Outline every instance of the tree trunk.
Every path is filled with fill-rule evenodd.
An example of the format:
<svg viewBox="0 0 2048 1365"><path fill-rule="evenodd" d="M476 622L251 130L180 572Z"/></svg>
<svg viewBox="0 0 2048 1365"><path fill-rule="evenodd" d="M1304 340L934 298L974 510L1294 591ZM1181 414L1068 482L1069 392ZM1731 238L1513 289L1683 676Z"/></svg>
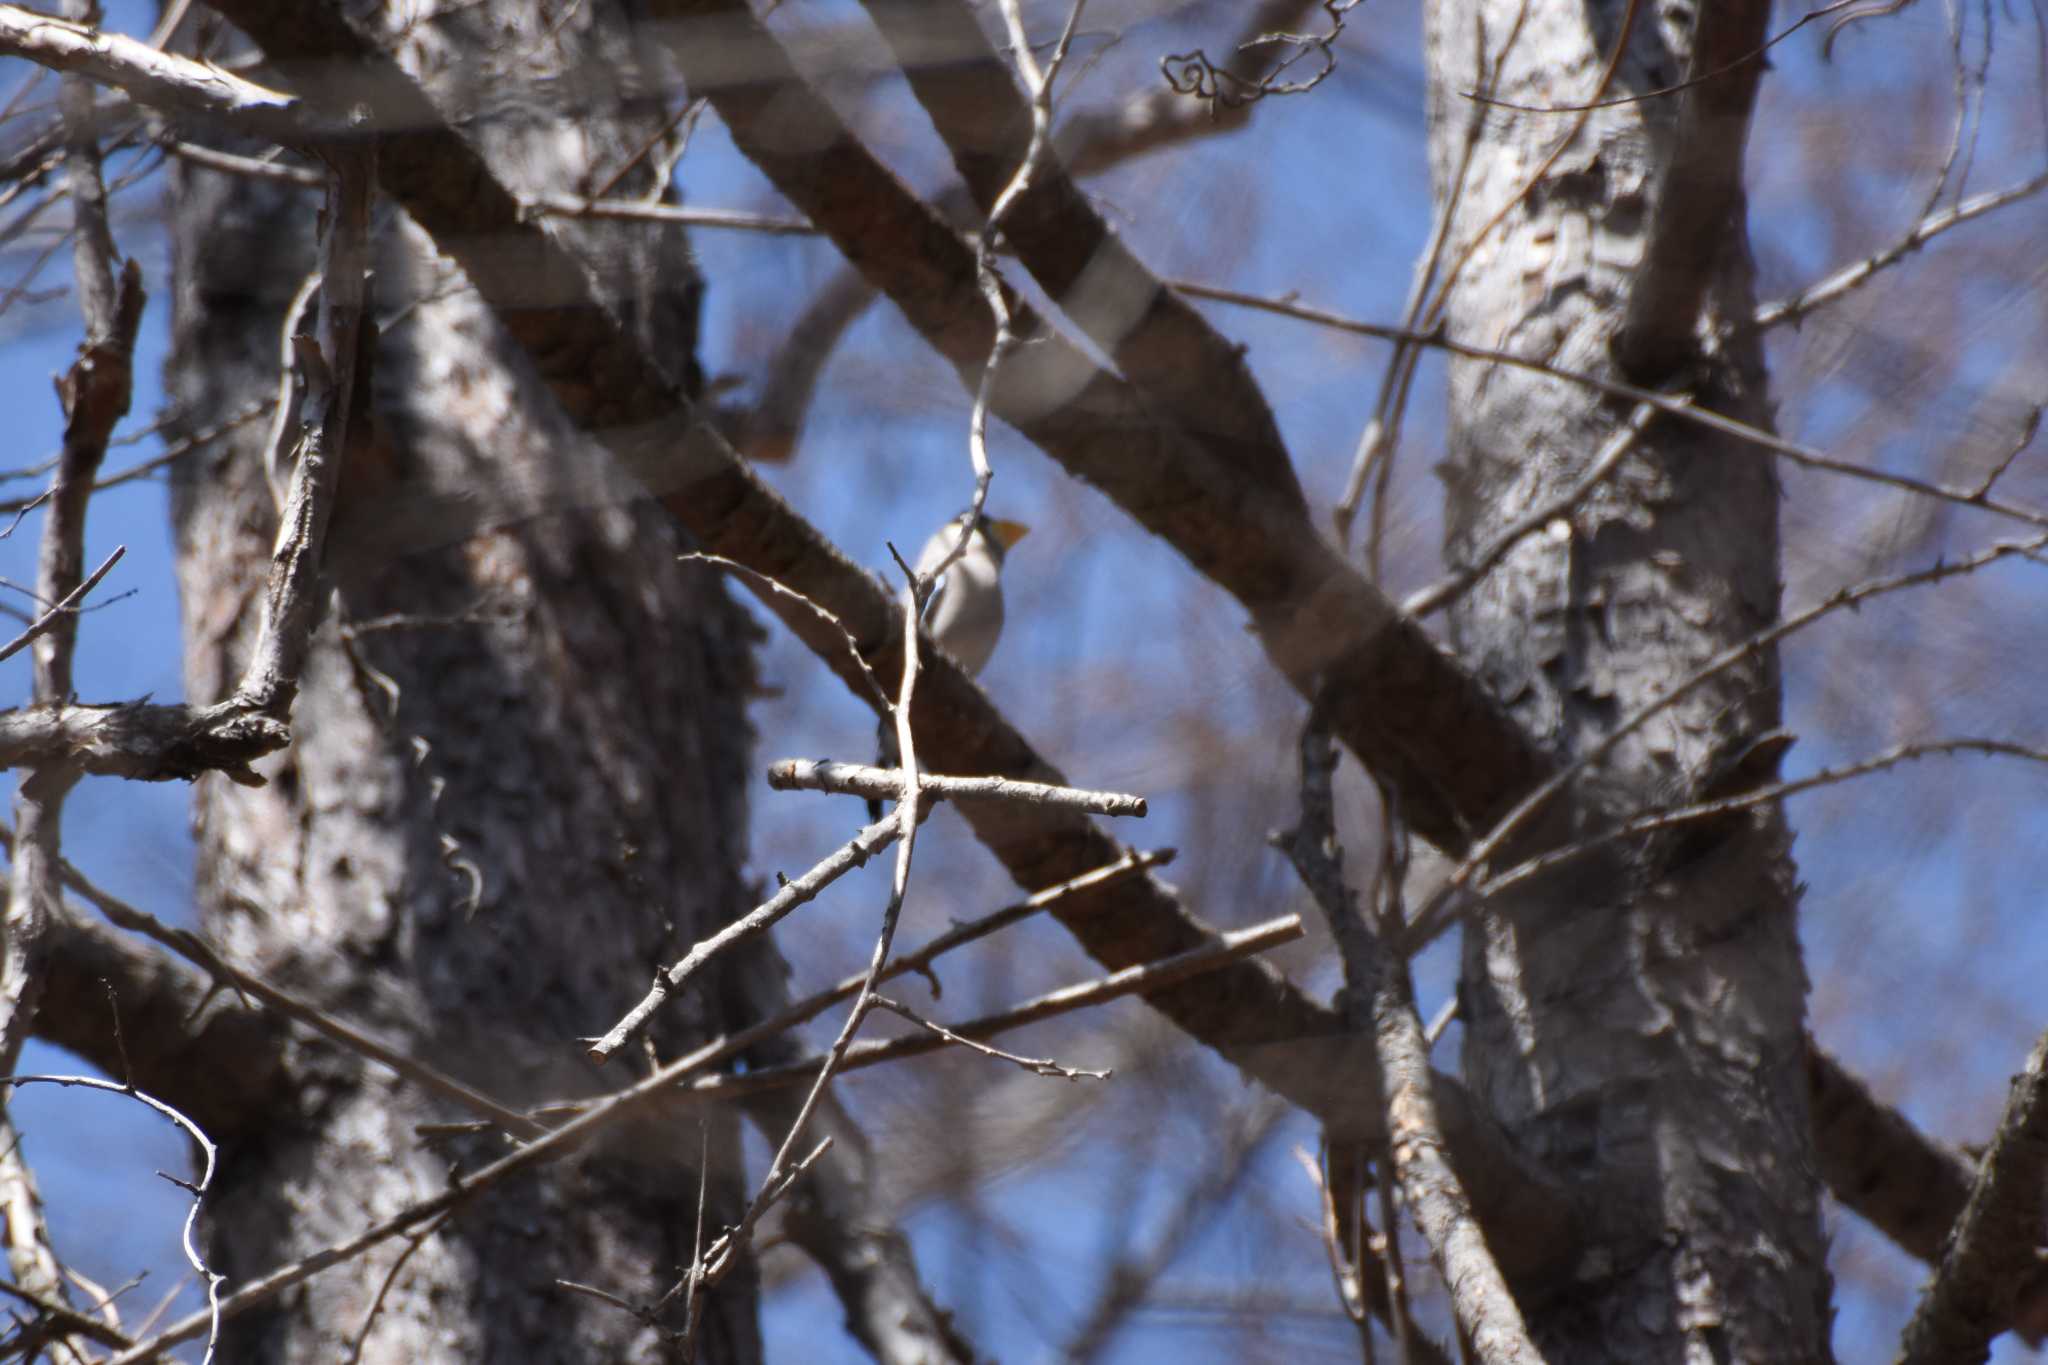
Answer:
<svg viewBox="0 0 2048 1365"><path fill-rule="evenodd" d="M684 546L666 514L608 496L598 457L530 380L530 366L456 274L395 213L379 213L377 436L370 466L348 469L326 563L339 588L302 683L290 749L265 765L260 791L207 777L196 798L201 916L227 956L515 1106L593 1093L622 1079L592 1073L578 1039L602 1032L662 964L742 908L751 626L708 569L676 562ZM555 1286L562 1277L647 1305L674 1283L693 1257L700 1143L713 1152L705 1235L735 1220L743 1199L733 1115L697 1125L643 1126L480 1196L414 1243L393 1242L232 1323L232 1360L339 1360L365 1331L362 1360L656 1360L670 1355L660 1332L617 1308ZM214 1266L239 1280L343 1239L502 1152L490 1136L423 1140L415 1125L470 1117L333 1048L310 1042L294 1050L263 1120L230 1138L209 1208ZM167 385L186 424L199 429L277 390L282 316L309 265L313 197L253 181L188 170L174 182L175 333ZM586 5L543 35L525 6L460 7L409 32L404 55L446 93L493 63L489 152L523 188L562 190L612 173L659 125L612 91L514 85L544 60L587 71L626 68L616 17ZM179 464L174 496L191 700L209 702L231 690L256 622L275 515L259 420ZM600 265L638 280L635 331L694 376L696 272L675 232L579 225L580 243ZM743 1362L760 1358L751 1271L744 1259L705 1312L699 1359ZM727 1026L718 995L673 1002L653 1034L664 1056ZM583 110L569 137L539 91ZM644 163L621 181L622 193L647 187Z"/></svg>
<svg viewBox="0 0 2048 1365"><path fill-rule="evenodd" d="M1537 1343L1560 1362L1827 1359L1828 1284L1801 1057L1805 985L1795 925L1798 889L1786 830L1775 812L1635 844L1494 902L1467 927L1463 971L1466 1080L1523 1145L1575 1187L1587 1250L1560 1280L1515 1286ZM1694 10L1625 0L1585 7L1469 1L1426 7L1431 157L1438 206L1453 214L1445 269L1476 236L1445 317L1451 338L1613 378L1629 378L1612 355L1632 291L1643 289L1657 216L1676 207L1667 173L1686 133L1672 94L1593 111L1553 164L1544 161L1581 119L1574 112L1524 113L1467 98L1475 88L1517 106L1571 106L1669 88L1689 75ZM1657 419L1598 492L1518 546L1452 613L1455 648L1563 761L1587 755L1638 710L1777 618L1778 482L1762 453L1693 425ZM1469 563L1502 529L1571 486L1630 419L1629 403L1526 370L1468 360L1451 364L1447 535L1450 560ZM1776 653L1759 648L1617 742L1584 783L1584 808L1607 817L1699 797L1780 721ZM1700 405L1766 427L1771 413L1759 344L1745 326L1753 301L1741 194L1711 232L1699 328L1677 329L1698 356L1677 378ZM1598 91L1619 34L1633 29L1624 58ZM1740 147L1742 121L1720 130Z"/></svg>

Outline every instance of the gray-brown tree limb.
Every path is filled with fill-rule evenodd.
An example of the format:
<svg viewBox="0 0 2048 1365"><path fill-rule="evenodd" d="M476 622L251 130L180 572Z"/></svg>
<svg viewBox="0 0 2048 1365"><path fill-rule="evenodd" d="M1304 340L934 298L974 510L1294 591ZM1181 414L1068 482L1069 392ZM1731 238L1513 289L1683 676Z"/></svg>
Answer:
<svg viewBox="0 0 2048 1365"><path fill-rule="evenodd" d="M1674 108L1651 116L1667 125L1673 146L1665 157L1649 210L1651 224L1642 260L1633 274L1623 322L1613 341L1614 356L1624 375L1650 387L1664 382L1697 348L1703 301L1722 264L1719 258L1746 203L1741 171L1755 95L1767 63L1763 54L1771 6L1764 0L1732 0L1697 9L1683 87L1673 99Z"/></svg>
<svg viewBox="0 0 2048 1365"><path fill-rule="evenodd" d="M2026 1291L2040 1291L2043 1270L2044 1190L2048 1190L2048 1032L2032 1048L2021 1072L2011 1079L2007 1106L1989 1143L1964 1210L1950 1234L1932 1280L1904 1334L1900 1359L1904 1365L1974 1365L1988 1358L1990 1341L2012 1321Z"/></svg>

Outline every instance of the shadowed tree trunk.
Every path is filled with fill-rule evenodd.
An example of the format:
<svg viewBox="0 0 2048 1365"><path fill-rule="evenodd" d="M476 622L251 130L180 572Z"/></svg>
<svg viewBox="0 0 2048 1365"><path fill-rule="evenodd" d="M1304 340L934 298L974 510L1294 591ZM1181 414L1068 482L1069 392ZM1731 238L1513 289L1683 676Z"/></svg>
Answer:
<svg viewBox="0 0 2048 1365"><path fill-rule="evenodd" d="M1805 984L1794 920L1798 892L1785 827L1773 813L1626 847L1494 903L1467 930L1464 953L1465 1075L1479 1099L1576 1192L1588 1249L1552 1283L1516 1286L1535 1340L1550 1360L1824 1360L1830 1316L1801 1046ZM1464 94L1479 88L1515 105L1551 108L1593 102L1620 34L1631 34L1606 96L1661 90L1693 73L1693 17L1639 0L1531 9L1482 1L1427 8L1431 158L1438 204L1455 203L1447 265L1477 236L1446 314L1451 338L1614 378L1681 385L1703 406L1767 427L1771 412L1759 347L1745 323L1754 306L1741 192L1731 180L1714 187L1681 162L1714 136L1738 167L1749 98L1757 63L1681 100L1670 96L1596 111L1547 168L1579 116L1482 107ZM1616 475L1566 518L1524 541L1452 614L1454 645L1534 735L1567 762L1592 752L1636 711L1777 618L1778 489L1770 461L1755 449L1690 424L1651 421ZM1447 555L1457 565L1577 480L1631 419L1630 405L1526 370L1460 360L1451 366ZM1588 822L1705 793L1780 717L1776 653L1754 652L1618 742L1581 787ZM1687 363L1658 365L1617 342L1634 297L1670 275L1695 291L1658 315ZM1708 241L1676 260L1659 256L1671 214L1705 216ZM1743 12L1754 32L1735 51L1754 51L1762 11ZM1719 101L1718 123L1703 129L1692 116Z"/></svg>
<svg viewBox="0 0 2048 1365"><path fill-rule="evenodd" d="M294 708L294 745L264 765L260 791L208 777L197 798L201 916L228 956L516 1106L600 1088L577 1040L602 1031L651 974L742 906L751 626L708 570L676 562L683 542L669 517L571 481L589 453L489 313L396 212L379 214L376 438L368 466L349 469L327 561L340 587ZM397 1240L232 1323L228 1351L237 1360L338 1360L367 1328L363 1360L657 1360L670 1349L631 1314L555 1286L559 1276L647 1305L673 1284L693 1256L700 1145L714 1153L706 1236L735 1220L742 1201L732 1115L626 1129L571 1158L481 1195L413 1244ZM345 1238L504 1151L491 1137L424 1140L415 1125L471 1118L328 1046L295 1048L261 1121L229 1136L210 1213L215 1267L241 1280ZM283 313L311 263L312 196L194 170L175 180L176 317L168 389L194 429L276 392ZM174 496L191 699L210 702L232 687L255 622L276 515L257 422L181 465ZM659 126L612 91L550 90L529 119L493 120L490 150L523 185L554 188L613 171ZM589 8L546 37L516 5L495 16L470 7L413 31L407 57L450 89L499 59L619 62L618 32ZM633 327L654 352L693 370L698 277L678 232L581 231L593 259L638 281ZM760 1356L750 1272L745 1261L706 1310L698 1358L744 1362ZM716 999L697 995L666 1010L654 1035L664 1056L725 1026ZM573 136L548 135L562 98L586 104ZM472 533L440 514L456 504L487 523ZM517 87L499 70L492 96L511 108ZM644 163L621 184L645 188Z"/></svg>

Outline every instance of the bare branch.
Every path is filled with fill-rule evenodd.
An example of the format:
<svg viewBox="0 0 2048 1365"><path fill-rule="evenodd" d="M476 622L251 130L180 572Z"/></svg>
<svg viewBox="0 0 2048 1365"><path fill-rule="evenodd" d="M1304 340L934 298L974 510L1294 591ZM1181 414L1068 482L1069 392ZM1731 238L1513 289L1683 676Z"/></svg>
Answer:
<svg viewBox="0 0 2048 1365"><path fill-rule="evenodd" d="M243 784L260 785L262 779L247 764L288 744L290 731L283 723L228 702L208 707L131 702L99 705L79 704L0 712L0 767L33 767L72 761L82 773L149 781L188 780L216 770Z"/></svg>
<svg viewBox="0 0 2048 1365"><path fill-rule="evenodd" d="M890 705L886 691L861 652L859 643L843 621L829 609L797 590L764 573L721 555L693 552L680 557L684 560L708 563L741 574L753 587L802 604L837 631L845 642L847 657L870 686L870 700L883 709Z"/></svg>
<svg viewBox="0 0 2048 1365"><path fill-rule="evenodd" d="M1753 323L1762 330L1798 321L1817 309L1843 297L1944 232L2048 189L2048 173L2002 190L1982 193L1925 217L1897 241L1884 250L1835 271L1823 279L1787 297L1757 307Z"/></svg>
<svg viewBox="0 0 2048 1365"><path fill-rule="evenodd" d="M1544 360L1458 342L1438 332L1419 334L1401 328L1365 322L1282 298L1270 298L1178 279L1172 287L1194 296L1279 314L1354 334L1430 346L1451 354L1545 374L1617 398L1647 405L1665 414L1734 437L1757 448L1784 457L1797 464L1983 511L2028 525L2048 527L2048 512L1988 497L1988 487L1971 490L1954 488L1848 461L1694 404L1686 399L1559 366Z"/></svg>
<svg viewBox="0 0 2048 1365"><path fill-rule="evenodd" d="M1698 349L1697 332L1709 283L1719 271L1731 219L1744 206L1740 167L1758 85L1762 74L1770 8L1766 0L1726 0L1697 9L1688 56L1687 83L1679 100L1671 151L1662 160L1642 262L1632 273L1624 319L1610 346L1623 374L1645 384L1662 383Z"/></svg>
<svg viewBox="0 0 2048 1365"><path fill-rule="evenodd" d="M1618 468L1659 410L1649 405L1639 404L1583 473L1568 487L1548 502L1528 512L1498 534L1495 539L1442 580L1409 596L1402 604L1403 611L1418 618L1427 617L1457 600L1496 567L1523 538L1549 527L1560 518L1566 517Z"/></svg>
<svg viewBox="0 0 2048 1365"><path fill-rule="evenodd" d="M34 701L39 712L61 707L71 699L78 616L72 608L87 588L82 580L85 520L93 483L114 427L131 405L133 351L145 297L138 264L131 258L117 275L96 131L90 126L94 93L82 79L66 77L59 89L67 142L67 188L73 209L74 274L84 330L77 358L56 388L65 419L62 449L50 485L38 557L36 597L52 608L23 638L32 646ZM81 765L60 756L27 774L15 796L16 830L0 954L0 1071L12 1072L32 1031L45 982L50 924L61 911L62 814L66 796L82 775ZM0 1109L0 1138L9 1144L4 1174L7 1248L14 1279L30 1290L60 1302L65 1299L64 1279L42 1222L40 1203L11 1121ZM67 1341L56 1348L60 1362L79 1357ZM97 6L82 3L79 14L96 19Z"/></svg>
<svg viewBox="0 0 2048 1365"><path fill-rule="evenodd" d="M1959 1152L1926 1136L1896 1109L1879 1101L1863 1083L1809 1036L1806 1045L1806 1060L1817 1145L1826 1183L1837 1198L1914 1257L1928 1263L1938 1262L1948 1233L1965 1207L1977 1173L1975 1165Z"/></svg>
<svg viewBox="0 0 2048 1365"><path fill-rule="evenodd" d="M806 220L729 210L691 207L634 200L616 200L573 195L532 195L526 201L533 215L542 217L595 218L659 223L690 227L741 231L772 235L817 236L820 231Z"/></svg>
<svg viewBox="0 0 2048 1365"><path fill-rule="evenodd" d="M1278 840L1328 921L1344 961L1346 1016L1362 1031L1370 1028L1380 1062L1390 1150L1409 1207L1430 1247L1463 1334L1484 1362L1534 1362L1541 1361L1449 1156L1449 1144L1437 1111L1434 1082L1404 958L1389 953L1385 941L1368 927L1343 880L1335 832L1331 779L1337 760L1323 716L1313 711L1301 738L1302 816L1296 830Z"/></svg>
<svg viewBox="0 0 2048 1365"><path fill-rule="evenodd" d="M1359 582L1315 534L1302 507L1264 519L1267 494L1220 458L1191 471L1176 464L1182 442L1106 377L1079 391L1063 380L1049 391L1074 397L1045 418L1015 413L1036 438L1139 507L1204 567L1254 602L1276 652L1305 666L1337 640L1362 640L1339 670L1354 686L1340 732L1408 785L1417 825L1456 844L1464 838L1458 804L1487 811L1541 770L1540 757L1478 686ZM379 150L379 181L454 258L532 355L570 415L600 436L708 548L774 575L835 613L882 667L890 666L896 614L870 576L832 549L699 424L676 441L685 404L672 379L615 326L580 265L520 215L518 202L453 130L422 115L404 139ZM1287 1093L1340 1112L1350 1101L1333 1087L1333 1069L1306 1060L1300 1040L1332 1034L1333 1019L1262 967L1247 965L1199 992L1163 992L1153 1003ZM972 252L897 187L884 204L861 203L864 234L850 250L869 263L886 240L886 258L914 265L911 303L950 357L978 369L987 356L986 308L973 288ZM1041 781L1058 777L964 676L935 660L916 722L956 770ZM1023 884L1039 887L1114 860L1121 850L1085 823L1059 813L982 806L969 819ZM325 8L223 0L221 10L276 58L307 59L316 85L325 71L362 72L374 89L396 78L391 64ZM1142 878L1118 890L1119 914L1077 905L1061 916L1099 960L1116 967L1188 948L1206 934L1164 890ZM836 167L857 151L834 117L803 92L784 90L772 43L762 84L721 88L718 69L700 73L726 121L747 136L755 115L800 118L822 132L796 164L769 158L770 169L814 184L820 155ZM840 677L867 686L843 659L843 639L804 608L768 603ZM1019 401L1069 363L1069 350L1050 340L1008 368ZM345 109L361 88L345 82L319 96Z"/></svg>
<svg viewBox="0 0 2048 1365"><path fill-rule="evenodd" d="M30 11L11 4L0 4L0 54L21 57L54 70L74 72L101 84L118 88L145 105L223 119L270 141L305 141L308 129L296 98L256 84L218 66L161 52L138 40Z"/></svg>
<svg viewBox="0 0 2048 1365"><path fill-rule="evenodd" d="M10 657L34 641L55 625L60 618L68 616L75 617L80 603L125 554L126 546L117 546L100 567L76 586L60 601L50 607L15 638L0 647L0 661Z"/></svg>
<svg viewBox="0 0 2048 1365"><path fill-rule="evenodd" d="M1046 291L1148 400L1186 430L1235 452L1247 481L1263 484L1272 496L1299 504L1303 495L1268 405L1240 351L1147 269L1109 227L1063 167L1045 157L1050 92L1042 82L1026 81L1028 98L1018 98L1017 83L964 0L909 4L870 0L866 8L891 46L977 203ZM944 63L917 60L934 42L950 56ZM1022 312L1014 325L1027 334L1039 325ZM1012 31L1011 44L1020 60L1028 50ZM814 211L812 217L830 232L836 226Z"/></svg>
<svg viewBox="0 0 2048 1365"><path fill-rule="evenodd" d="M868 827L797 880L785 881L775 896L692 947L682 959L658 973L647 994L601 1038L594 1041L587 1050L592 1060L601 1065L622 1048L671 994L679 991L695 973L718 954L762 932L816 896L838 878L859 867L901 837L900 822L893 813Z"/></svg>
<svg viewBox="0 0 2048 1365"><path fill-rule="evenodd" d="M1721 651L1654 699L1618 721L1601 738L1522 799L1512 812L1473 846L1407 928L1402 950L1412 953L1446 929L1460 911L1459 895L1478 877L1480 869L1552 802L1558 800L1576 778L1605 760L1623 740L1712 679L1828 615L1856 607L1876 597L1972 573L2007 557L2034 555L2048 545L2048 534L2021 541L2003 542L1958 560L1940 559L1928 567L1841 589L1807 608L1784 615L1773 625ZM1486 883L1488 895L1524 878L1544 854Z"/></svg>
<svg viewBox="0 0 2048 1365"><path fill-rule="evenodd" d="M328 599L322 565L327 531L351 445L369 442L369 378L360 373L374 345L374 326L366 316L370 252L369 219L374 180L370 155L360 152L329 151L331 173L320 248L319 341L299 347L299 377L304 386L297 423L298 438L271 566L258 637L231 704L281 720L288 716L317 625Z"/></svg>
<svg viewBox="0 0 2048 1365"><path fill-rule="evenodd" d="M2011 1322L2022 1290L2041 1273L2042 1191L2048 1184L2048 1032L2033 1047L2020 1074L2012 1078L2006 1109L1987 1149L1964 1210L1947 1243L1934 1276L1904 1334L1899 1359L1907 1365L1945 1365L1986 1360L1990 1340Z"/></svg>
<svg viewBox="0 0 2048 1365"><path fill-rule="evenodd" d="M1148 812L1145 797L1122 793L1093 791L1063 786L990 777L957 777L926 772L919 775L918 789L941 799L997 800L1063 808L1102 815L1144 817ZM900 771L824 760L783 759L769 766L768 785L775 790L813 790L888 800L901 790Z"/></svg>
<svg viewBox="0 0 2048 1365"><path fill-rule="evenodd" d="M211 1361L220 1323L219 1287L227 1277L212 1271L199 1254L196 1231L201 1202L212 1183L218 1153L215 1145L198 1125L176 1108L130 1084L116 1083L87 1076L35 1075L0 1078L0 1088L12 1088L32 1084L52 1084L64 1087L83 1087L125 1096L159 1113L181 1128L199 1149L202 1159L199 1179L193 1184L178 1179L171 1182L187 1190L193 1198L182 1227L181 1246L188 1263L206 1287L209 1327L206 1360Z"/></svg>
<svg viewBox="0 0 2048 1365"><path fill-rule="evenodd" d="M1004 1061L1037 1075L1068 1080L1091 1079L1108 1079L1111 1071L1070 1067L1048 1059L1027 1058L966 1037L928 1019L906 1006L888 997L877 995L874 999L875 1006L890 1011L943 1040L969 1049L996 1060Z"/></svg>

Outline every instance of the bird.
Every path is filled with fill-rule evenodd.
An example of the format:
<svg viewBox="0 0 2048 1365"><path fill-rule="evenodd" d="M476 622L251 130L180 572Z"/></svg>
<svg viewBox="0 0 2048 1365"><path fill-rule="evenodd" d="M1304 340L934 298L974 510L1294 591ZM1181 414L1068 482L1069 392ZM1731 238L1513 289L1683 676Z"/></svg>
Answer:
<svg viewBox="0 0 2048 1365"><path fill-rule="evenodd" d="M920 578L936 569L952 551L970 517L976 520L963 551L943 572L924 610L923 623L930 636L971 676L978 676L996 647L1005 618L1000 576L1006 554L1029 530L1023 524L977 515L971 508L953 517L929 538L914 566Z"/></svg>
<svg viewBox="0 0 2048 1365"><path fill-rule="evenodd" d="M996 648L1005 620L1000 575L1007 552L1029 532L1025 524L988 517L969 508L950 519L929 537L914 566L920 579L941 566L960 541L962 529L972 520L973 527L958 558L946 566L927 601L921 622L928 634L970 677L978 677ZM880 722L877 767L894 768L899 760L893 721L885 715ZM881 802L868 800L870 822L880 818Z"/></svg>

